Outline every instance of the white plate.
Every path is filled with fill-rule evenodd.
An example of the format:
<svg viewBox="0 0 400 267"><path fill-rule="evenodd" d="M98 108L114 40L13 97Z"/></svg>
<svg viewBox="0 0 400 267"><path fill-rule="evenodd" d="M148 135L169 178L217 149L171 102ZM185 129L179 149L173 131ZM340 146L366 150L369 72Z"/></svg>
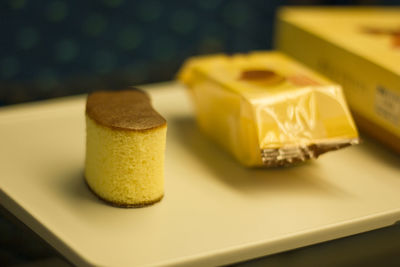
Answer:
<svg viewBox="0 0 400 267"><path fill-rule="evenodd" d="M76 265L126 266L147 265L221 265L266 255L358 233L390 225L400 219L400 157L367 140L361 145L326 154L316 161L296 167L281 169L247 169L239 165L227 154L216 147L197 130L188 97L182 88L173 82L146 87L152 95L155 108L168 119L168 133L165 169L166 191L165 197L160 203L142 209L124 209L111 207L100 201L87 190L82 177L84 154L84 112L85 100L84 96L0 109L0 202Z"/></svg>

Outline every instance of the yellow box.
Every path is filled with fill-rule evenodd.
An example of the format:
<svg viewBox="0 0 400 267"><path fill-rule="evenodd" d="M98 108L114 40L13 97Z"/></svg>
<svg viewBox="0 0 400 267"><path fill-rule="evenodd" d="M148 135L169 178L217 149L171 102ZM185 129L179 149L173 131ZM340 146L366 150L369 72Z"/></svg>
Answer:
<svg viewBox="0 0 400 267"><path fill-rule="evenodd" d="M243 164L247 166L275 166L286 165L316 157L323 153L353 144L358 143L358 134L347 106L340 86L330 81L284 55L276 52L255 52L247 54L238 54L231 56L221 55L198 57L187 60L177 77L189 88L193 100L200 129L232 154Z"/></svg>
<svg viewBox="0 0 400 267"><path fill-rule="evenodd" d="M286 7L279 11L276 33L276 48L304 63L342 85L348 102L356 122L360 129L400 152L400 8L304 8Z"/></svg>

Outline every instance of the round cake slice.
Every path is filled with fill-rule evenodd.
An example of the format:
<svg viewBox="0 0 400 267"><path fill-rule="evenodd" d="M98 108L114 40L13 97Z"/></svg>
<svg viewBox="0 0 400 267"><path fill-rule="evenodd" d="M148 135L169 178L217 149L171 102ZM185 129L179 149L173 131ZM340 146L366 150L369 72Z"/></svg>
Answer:
<svg viewBox="0 0 400 267"><path fill-rule="evenodd" d="M113 205L123 207L140 207L152 204L161 200L164 194L164 158L166 139L167 124L165 119L153 109L149 96L143 91L136 89L117 91L98 91L88 95L86 106L86 145L85 180L90 189L100 198Z"/></svg>

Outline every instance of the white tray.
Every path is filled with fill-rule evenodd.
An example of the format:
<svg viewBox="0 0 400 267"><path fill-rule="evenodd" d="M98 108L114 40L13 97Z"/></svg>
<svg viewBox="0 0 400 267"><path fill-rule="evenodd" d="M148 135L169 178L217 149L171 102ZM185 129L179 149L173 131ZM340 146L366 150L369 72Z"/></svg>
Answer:
<svg viewBox="0 0 400 267"><path fill-rule="evenodd" d="M80 265L123 266L152 265L221 265L266 255L342 237L390 225L400 220L400 157L367 140L361 145L326 154L316 161L296 167L281 169L247 169L240 166L227 154L218 148L198 131L194 121L190 103L185 91L174 82L146 87L152 95L155 108L168 119L168 134L165 169L166 191L165 198L156 205L139 209L125 209L110 207L91 194L84 184L82 175L85 149L84 142L85 136L84 116L85 96L76 97L0 109L0 200L2 204L74 263Z"/></svg>

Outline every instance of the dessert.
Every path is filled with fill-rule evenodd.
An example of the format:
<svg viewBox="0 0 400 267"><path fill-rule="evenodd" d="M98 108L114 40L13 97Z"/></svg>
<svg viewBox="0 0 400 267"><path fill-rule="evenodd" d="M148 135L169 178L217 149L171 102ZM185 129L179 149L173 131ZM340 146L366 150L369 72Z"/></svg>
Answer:
<svg viewBox="0 0 400 267"><path fill-rule="evenodd" d="M187 60L177 77L188 87L194 103L198 125L201 130L233 155L238 161L247 166L275 166L288 165L317 157L326 152L358 143L358 133L348 108L340 86L330 81L282 54L277 52L255 52L247 54L238 54L231 56L221 55L198 57Z"/></svg>
<svg viewBox="0 0 400 267"><path fill-rule="evenodd" d="M118 91L100 91L89 94L86 105L86 146L85 179L88 186L98 197L115 206L128 207L139 207L149 205L162 200L164 193L164 174L163 174L167 124L165 119L152 108L149 96L145 92L135 89Z"/></svg>

